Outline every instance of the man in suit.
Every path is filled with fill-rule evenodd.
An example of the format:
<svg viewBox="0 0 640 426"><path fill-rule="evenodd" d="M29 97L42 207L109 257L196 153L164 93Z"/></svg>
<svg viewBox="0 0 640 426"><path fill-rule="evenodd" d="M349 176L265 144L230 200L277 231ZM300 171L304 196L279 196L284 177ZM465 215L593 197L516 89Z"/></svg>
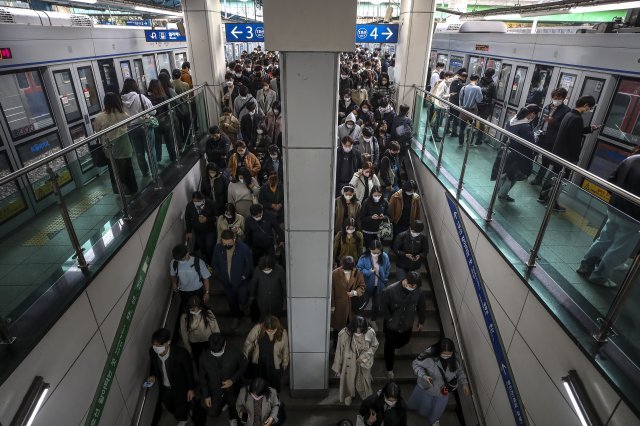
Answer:
<svg viewBox="0 0 640 426"><path fill-rule="evenodd" d="M150 375L146 381L153 384L157 382L160 387L160 402L172 413L178 422L178 426L186 426L189 415L189 403L195 396L195 384L191 359L188 352L183 348L176 346L171 346L171 332L163 327L152 334L152 347L150 351Z"/></svg>

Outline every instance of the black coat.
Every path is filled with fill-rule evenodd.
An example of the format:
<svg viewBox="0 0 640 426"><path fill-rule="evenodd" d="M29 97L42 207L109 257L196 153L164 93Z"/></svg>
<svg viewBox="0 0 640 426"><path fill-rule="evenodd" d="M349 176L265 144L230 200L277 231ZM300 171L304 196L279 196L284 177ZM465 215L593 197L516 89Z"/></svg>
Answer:
<svg viewBox="0 0 640 426"><path fill-rule="evenodd" d="M381 157L378 177L382 186L385 187L392 186L393 184L390 173L392 163L398 162L398 172L400 171L400 166L398 156L392 156L388 150ZM399 173L396 172L395 177L398 181L398 185L402 185L401 184Z"/></svg>
<svg viewBox="0 0 640 426"><path fill-rule="evenodd" d="M194 232L198 234L204 234L217 231L216 222L216 203L210 199L205 199L205 204L201 211L199 212L193 202L189 202L185 210L185 218L186 232L189 233ZM200 214L206 217L206 222L202 223L198 220Z"/></svg>
<svg viewBox="0 0 640 426"><path fill-rule="evenodd" d="M574 164L578 162L582 146L582 138L584 134L592 132L590 127L585 127L581 113L574 109L565 115L559 127L558 132L552 150L553 153Z"/></svg>
<svg viewBox="0 0 640 426"><path fill-rule="evenodd" d="M343 149L340 145L337 150L336 169L336 176L337 182L349 182L356 171L362 168L362 161L361 156L357 151L353 150L347 153ZM344 169L344 168L346 163L348 168Z"/></svg>
<svg viewBox="0 0 640 426"><path fill-rule="evenodd" d="M203 175L201 183L200 190L205 197L215 200L216 208L216 214L219 215L224 209L224 207L227 202L227 194L229 183L229 177L224 173L219 173L213 181L213 188L210 180L207 174Z"/></svg>
<svg viewBox="0 0 640 426"><path fill-rule="evenodd" d="M551 104L544 107L541 116L549 116L551 119L548 124L545 132L541 132L538 137L538 146L547 150L552 150L561 123L564 117L571 109L563 103L554 110L553 114L549 114L551 108ZM541 131L544 123L541 117L538 126Z"/></svg>
<svg viewBox="0 0 640 426"><path fill-rule="evenodd" d="M504 172L511 181L518 181L526 179L532 173L533 161L535 154L533 150L514 140L511 140L510 147L510 151L505 164ZM532 143L535 143L533 129L530 123L522 123L512 126L507 124L507 130L516 135Z"/></svg>
<svg viewBox="0 0 640 426"><path fill-rule="evenodd" d="M425 235L421 233L421 234L414 238L410 235L410 230L406 230L398 234L394 240L392 248L397 257L397 267L409 270L415 270L419 269L428 252L428 243ZM417 255L421 256L421 260L415 261L411 260L405 257L406 254Z"/></svg>
<svg viewBox="0 0 640 426"><path fill-rule="evenodd" d="M623 189L640 196L640 155L632 155L621 162L608 180ZM612 206L632 217L636 220L640 220L640 207L616 195L612 195L610 203Z"/></svg>
<svg viewBox="0 0 640 426"><path fill-rule="evenodd" d="M264 318L265 315L274 315L279 316L282 312L282 306L286 296L286 289L285 272L281 265L275 264L271 273L267 275L258 268L255 269L249 289L251 298L255 298L261 314Z"/></svg>
<svg viewBox="0 0 640 426"><path fill-rule="evenodd" d="M462 88L465 84L465 81L462 80L457 78L454 78L450 85L449 89L452 94L449 99L450 102L456 105L459 105L459 95Z"/></svg>
<svg viewBox="0 0 640 426"><path fill-rule="evenodd" d="M260 177L259 182L261 185L267 182L269 171L274 168L273 161L270 156L265 156L261 166L261 169L259 175ZM283 161L281 157L279 160L278 176L279 182L283 182Z"/></svg>
<svg viewBox="0 0 640 426"><path fill-rule="evenodd" d="M246 370L248 362L247 359L241 351L237 349L229 347L228 342L224 354L219 358L212 355L210 350L203 351L200 357L199 368L199 383L203 399L210 397L220 397L223 392L221 385L224 380L232 380L234 389L239 390L242 386L242 378Z"/></svg>
<svg viewBox="0 0 640 426"><path fill-rule="evenodd" d="M279 222L283 221L284 217L284 208L280 208L280 210L276 212L271 205L274 204L280 204L284 206L284 192L282 184L278 183L277 187L275 192L271 191L269 183L268 182L261 186L259 193L258 198L259 203L263 205L264 210L276 216Z"/></svg>
<svg viewBox="0 0 640 426"><path fill-rule="evenodd" d="M275 242L274 238L277 237L280 241L284 241L284 234L282 230L279 226L275 217L269 214L263 214L263 218L258 222L252 217L247 218L245 222L245 243L253 248L260 248L267 249L273 247Z"/></svg>
<svg viewBox="0 0 640 426"><path fill-rule="evenodd" d="M400 399L393 408L385 409L384 395L379 391L366 398L362 403L359 410L360 415L366 423L370 415L371 410L375 411L377 420L371 426L381 426L384 422L384 426L407 426L407 407L404 400Z"/></svg>
<svg viewBox="0 0 640 426"><path fill-rule="evenodd" d="M205 150L207 157L208 161L214 163L223 169L227 167L227 160L230 147L230 140L227 135L221 132L221 136L218 141L214 140L211 136L207 141L205 146Z"/></svg>
<svg viewBox="0 0 640 426"><path fill-rule="evenodd" d="M382 198L376 204L371 198L367 198L362 204L360 211L360 218L363 231L378 232L383 219L374 219L371 217L375 214L378 215L382 214L387 217L388 202Z"/></svg>
<svg viewBox="0 0 640 426"><path fill-rule="evenodd" d="M165 365L170 384L174 394L180 397L184 396L185 399L188 390L195 390L195 382L194 378L191 358L188 352L184 348L173 345L170 350L168 359L165 361ZM150 358L150 376L154 376L158 385L163 385L163 377L162 362L157 354L151 349L149 350Z"/></svg>
<svg viewBox="0 0 640 426"><path fill-rule="evenodd" d="M383 313L386 327L390 330L400 333L410 331L413 327L414 319L417 313L419 323L422 324L426 321L426 303L424 295L419 289L412 291L407 291L399 281L383 289L382 298L382 305L381 309Z"/></svg>
<svg viewBox="0 0 640 426"><path fill-rule="evenodd" d="M255 146L257 135L257 130L260 124L264 118L257 110L253 116L248 113L243 116L240 122L240 129L243 141L250 147Z"/></svg>

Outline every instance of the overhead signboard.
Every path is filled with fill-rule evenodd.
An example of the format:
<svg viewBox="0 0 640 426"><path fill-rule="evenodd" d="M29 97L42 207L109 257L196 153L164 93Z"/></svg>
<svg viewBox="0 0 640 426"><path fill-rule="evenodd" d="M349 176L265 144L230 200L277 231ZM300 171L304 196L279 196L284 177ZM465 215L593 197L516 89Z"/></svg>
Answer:
<svg viewBox="0 0 640 426"><path fill-rule="evenodd" d="M398 43L399 24L356 24L356 35L355 39L356 43Z"/></svg>
<svg viewBox="0 0 640 426"><path fill-rule="evenodd" d="M264 24L247 24L233 23L231 24L225 24L226 42L264 42Z"/></svg>
<svg viewBox="0 0 640 426"><path fill-rule="evenodd" d="M145 37L147 42L186 42L186 36L181 34L178 30L145 30Z"/></svg>
<svg viewBox="0 0 640 426"><path fill-rule="evenodd" d="M142 27L146 26L150 27L151 25L151 21L149 20L126 20L125 23L126 26L133 26Z"/></svg>

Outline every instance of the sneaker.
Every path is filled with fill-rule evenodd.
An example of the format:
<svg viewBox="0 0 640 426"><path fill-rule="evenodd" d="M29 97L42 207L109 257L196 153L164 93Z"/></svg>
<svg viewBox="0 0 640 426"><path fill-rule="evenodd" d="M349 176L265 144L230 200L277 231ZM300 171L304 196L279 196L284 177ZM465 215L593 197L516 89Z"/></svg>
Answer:
<svg viewBox="0 0 640 426"><path fill-rule="evenodd" d="M431 425L433 426L440 426L440 425L439 421L436 421L436 422Z"/></svg>
<svg viewBox="0 0 640 426"><path fill-rule="evenodd" d="M352 397L350 396L346 396L344 402L345 406L350 406L352 402Z"/></svg>
<svg viewBox="0 0 640 426"><path fill-rule="evenodd" d="M595 264L591 262L585 261L581 261L580 267L576 270L577 273L582 276L587 277L592 273L595 267Z"/></svg>
<svg viewBox="0 0 640 426"><path fill-rule="evenodd" d="M536 201L542 204L547 204L548 201L547 198L540 196Z"/></svg>
<svg viewBox="0 0 640 426"><path fill-rule="evenodd" d="M503 200L501 201L514 202L515 200L515 199L507 195L498 195L498 199Z"/></svg>
<svg viewBox="0 0 640 426"><path fill-rule="evenodd" d="M394 372L392 371L387 371L386 373L386 377L391 380L392 379L394 379Z"/></svg>
<svg viewBox="0 0 640 426"><path fill-rule="evenodd" d="M553 207L553 211L558 213L562 213L566 212L566 208L558 204L557 204Z"/></svg>
<svg viewBox="0 0 640 426"><path fill-rule="evenodd" d="M614 289L617 288L617 284L605 277L595 277L594 278L593 273L588 279L589 282L595 285L601 286L606 288L610 288Z"/></svg>

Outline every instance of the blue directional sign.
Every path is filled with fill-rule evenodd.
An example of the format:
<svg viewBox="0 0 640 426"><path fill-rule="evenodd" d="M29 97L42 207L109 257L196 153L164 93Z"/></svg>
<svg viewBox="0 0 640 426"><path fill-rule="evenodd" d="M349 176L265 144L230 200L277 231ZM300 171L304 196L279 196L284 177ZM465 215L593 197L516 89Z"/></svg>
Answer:
<svg viewBox="0 0 640 426"><path fill-rule="evenodd" d="M149 20L126 20L125 23L126 26L139 26L137 27L144 26L151 26L151 21Z"/></svg>
<svg viewBox="0 0 640 426"><path fill-rule="evenodd" d="M145 30L145 37L147 42L182 42L186 41L186 36L181 34L178 30Z"/></svg>
<svg viewBox="0 0 640 426"><path fill-rule="evenodd" d="M260 23L256 24L245 23L247 24L239 23L227 23L225 26L226 42L264 42L264 24Z"/></svg>
<svg viewBox="0 0 640 426"><path fill-rule="evenodd" d="M355 39L356 43L398 43L399 24L356 24L356 34Z"/></svg>

